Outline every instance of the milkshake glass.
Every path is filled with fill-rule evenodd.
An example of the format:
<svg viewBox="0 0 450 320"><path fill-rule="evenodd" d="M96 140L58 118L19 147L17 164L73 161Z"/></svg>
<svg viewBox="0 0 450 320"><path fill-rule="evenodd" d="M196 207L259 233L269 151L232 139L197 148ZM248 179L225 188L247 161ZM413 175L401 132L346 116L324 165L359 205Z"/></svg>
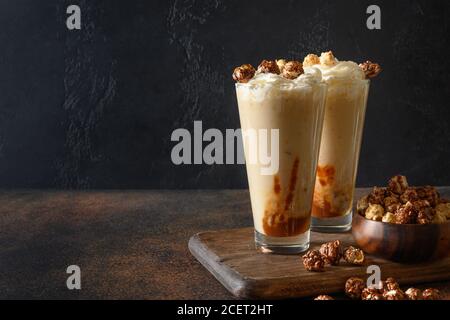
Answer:
<svg viewBox="0 0 450 320"><path fill-rule="evenodd" d="M311 208L324 112L326 86L321 80L320 72L316 69L293 80L284 78L277 74L268 73L258 74L247 83L236 83L236 89L244 146L247 173L255 231L255 244L261 251L287 254L303 252L309 247ZM271 154L272 160L277 160L276 170L267 170L267 163L261 160L261 149L279 153ZM249 139L258 137L258 141ZM273 148L276 142L279 148Z"/></svg>
<svg viewBox="0 0 450 320"><path fill-rule="evenodd" d="M323 63L313 66L320 69L328 88L318 165L313 202L312 215L312 230L324 232L343 232L351 229L352 217L352 205L364 122L369 86L369 82L360 66L353 62L345 61L333 61L328 65Z"/></svg>

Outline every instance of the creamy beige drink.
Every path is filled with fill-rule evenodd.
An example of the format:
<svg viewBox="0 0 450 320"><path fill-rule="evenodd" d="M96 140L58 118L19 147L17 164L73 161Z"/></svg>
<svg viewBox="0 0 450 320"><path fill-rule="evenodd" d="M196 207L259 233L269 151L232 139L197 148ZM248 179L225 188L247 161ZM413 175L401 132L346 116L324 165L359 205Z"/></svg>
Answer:
<svg viewBox="0 0 450 320"><path fill-rule="evenodd" d="M241 125L243 133L246 164L257 245L268 251L289 253L300 252L308 249L312 199L323 118L326 87L321 81L321 75L319 69L310 69L306 74L286 76L287 71L283 72L284 62L279 61L280 73L260 72L244 83L236 83L236 89ZM279 153L271 156L273 160L278 160L277 170L269 171L261 159L260 148L264 150L275 150ZM255 132L267 132L267 136L276 131L277 140L263 139ZM278 143L278 148L273 148L273 143ZM252 139L258 135L258 142Z"/></svg>
<svg viewBox="0 0 450 320"><path fill-rule="evenodd" d="M316 180L312 212L313 220L313 230L322 231L340 231L348 230L351 226L351 219L353 195L357 170L369 85L366 75L368 69L350 61L338 61L330 51L322 54L320 58L313 55L307 56L304 61L305 70L312 68L317 68L321 70L323 79L328 85L325 113Z"/></svg>

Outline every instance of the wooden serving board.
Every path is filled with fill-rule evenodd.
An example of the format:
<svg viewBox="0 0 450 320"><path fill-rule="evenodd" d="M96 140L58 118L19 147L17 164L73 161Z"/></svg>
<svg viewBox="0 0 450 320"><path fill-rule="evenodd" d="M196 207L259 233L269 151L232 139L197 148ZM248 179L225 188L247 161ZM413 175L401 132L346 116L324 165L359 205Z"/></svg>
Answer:
<svg viewBox="0 0 450 320"><path fill-rule="evenodd" d="M194 235L189 242L189 249L202 265L207 269L235 296L241 298L270 299L305 297L321 294L343 292L345 281L352 276L357 276L367 279L366 267L372 264L380 265L382 273L382 278L393 277L401 284L410 285L427 282L450 280L450 257L436 262L420 264L400 264L373 257L368 256L366 266L353 266L343 262L338 266L327 266L324 272L317 273L305 271L301 261L301 255L278 255L261 253L255 249L254 241L253 228L245 228L229 230L204 232ZM318 249L322 243L338 239L342 242L344 246L355 245L351 233L339 234L328 234L311 232L311 249Z"/></svg>

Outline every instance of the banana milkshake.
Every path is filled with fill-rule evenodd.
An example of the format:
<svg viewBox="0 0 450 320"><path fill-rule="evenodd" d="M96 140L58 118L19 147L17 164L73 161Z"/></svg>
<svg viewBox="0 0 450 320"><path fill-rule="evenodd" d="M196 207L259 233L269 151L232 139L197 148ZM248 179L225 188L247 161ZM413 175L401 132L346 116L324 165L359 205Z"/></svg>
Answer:
<svg viewBox="0 0 450 320"><path fill-rule="evenodd" d="M321 57L311 54L304 59L303 65L306 71L311 68L320 70L323 78L328 87L322 135L314 194L312 214L313 218L312 229L318 231L345 231L351 228L353 196L364 122L369 86L368 78L376 76L381 70L379 65L369 62L359 65L351 61L338 61L331 52L322 53Z"/></svg>
<svg viewBox="0 0 450 320"><path fill-rule="evenodd" d="M234 78L237 82L236 89L241 125L243 134L247 173L255 230L255 243L263 252L296 253L306 250L309 246L309 237L311 209L325 104L326 85L322 83L321 72L316 68L309 68L308 72L304 72L301 63L297 61L287 62L283 60L271 61L264 60L256 71L249 65L244 65L235 69ZM276 166L271 165L272 170L268 170L266 150L272 150L271 159L277 162Z"/></svg>

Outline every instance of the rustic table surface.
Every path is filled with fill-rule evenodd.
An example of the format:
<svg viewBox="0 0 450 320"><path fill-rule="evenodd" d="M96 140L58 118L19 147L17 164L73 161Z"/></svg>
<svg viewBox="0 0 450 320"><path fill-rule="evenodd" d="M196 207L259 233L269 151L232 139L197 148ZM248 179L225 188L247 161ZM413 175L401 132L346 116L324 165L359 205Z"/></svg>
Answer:
<svg viewBox="0 0 450 320"><path fill-rule="evenodd" d="M201 231L252 226L248 192L243 190L174 191L0 191L0 298L5 299L212 299L230 299L234 298L188 252L187 243L191 235ZM67 275L66 270L69 265L78 265L81 269L81 290L68 290L66 286ZM440 288L449 299L450 281L424 285ZM450 188L442 188L442 193L450 196ZM358 189L355 197L360 196L364 190Z"/></svg>

